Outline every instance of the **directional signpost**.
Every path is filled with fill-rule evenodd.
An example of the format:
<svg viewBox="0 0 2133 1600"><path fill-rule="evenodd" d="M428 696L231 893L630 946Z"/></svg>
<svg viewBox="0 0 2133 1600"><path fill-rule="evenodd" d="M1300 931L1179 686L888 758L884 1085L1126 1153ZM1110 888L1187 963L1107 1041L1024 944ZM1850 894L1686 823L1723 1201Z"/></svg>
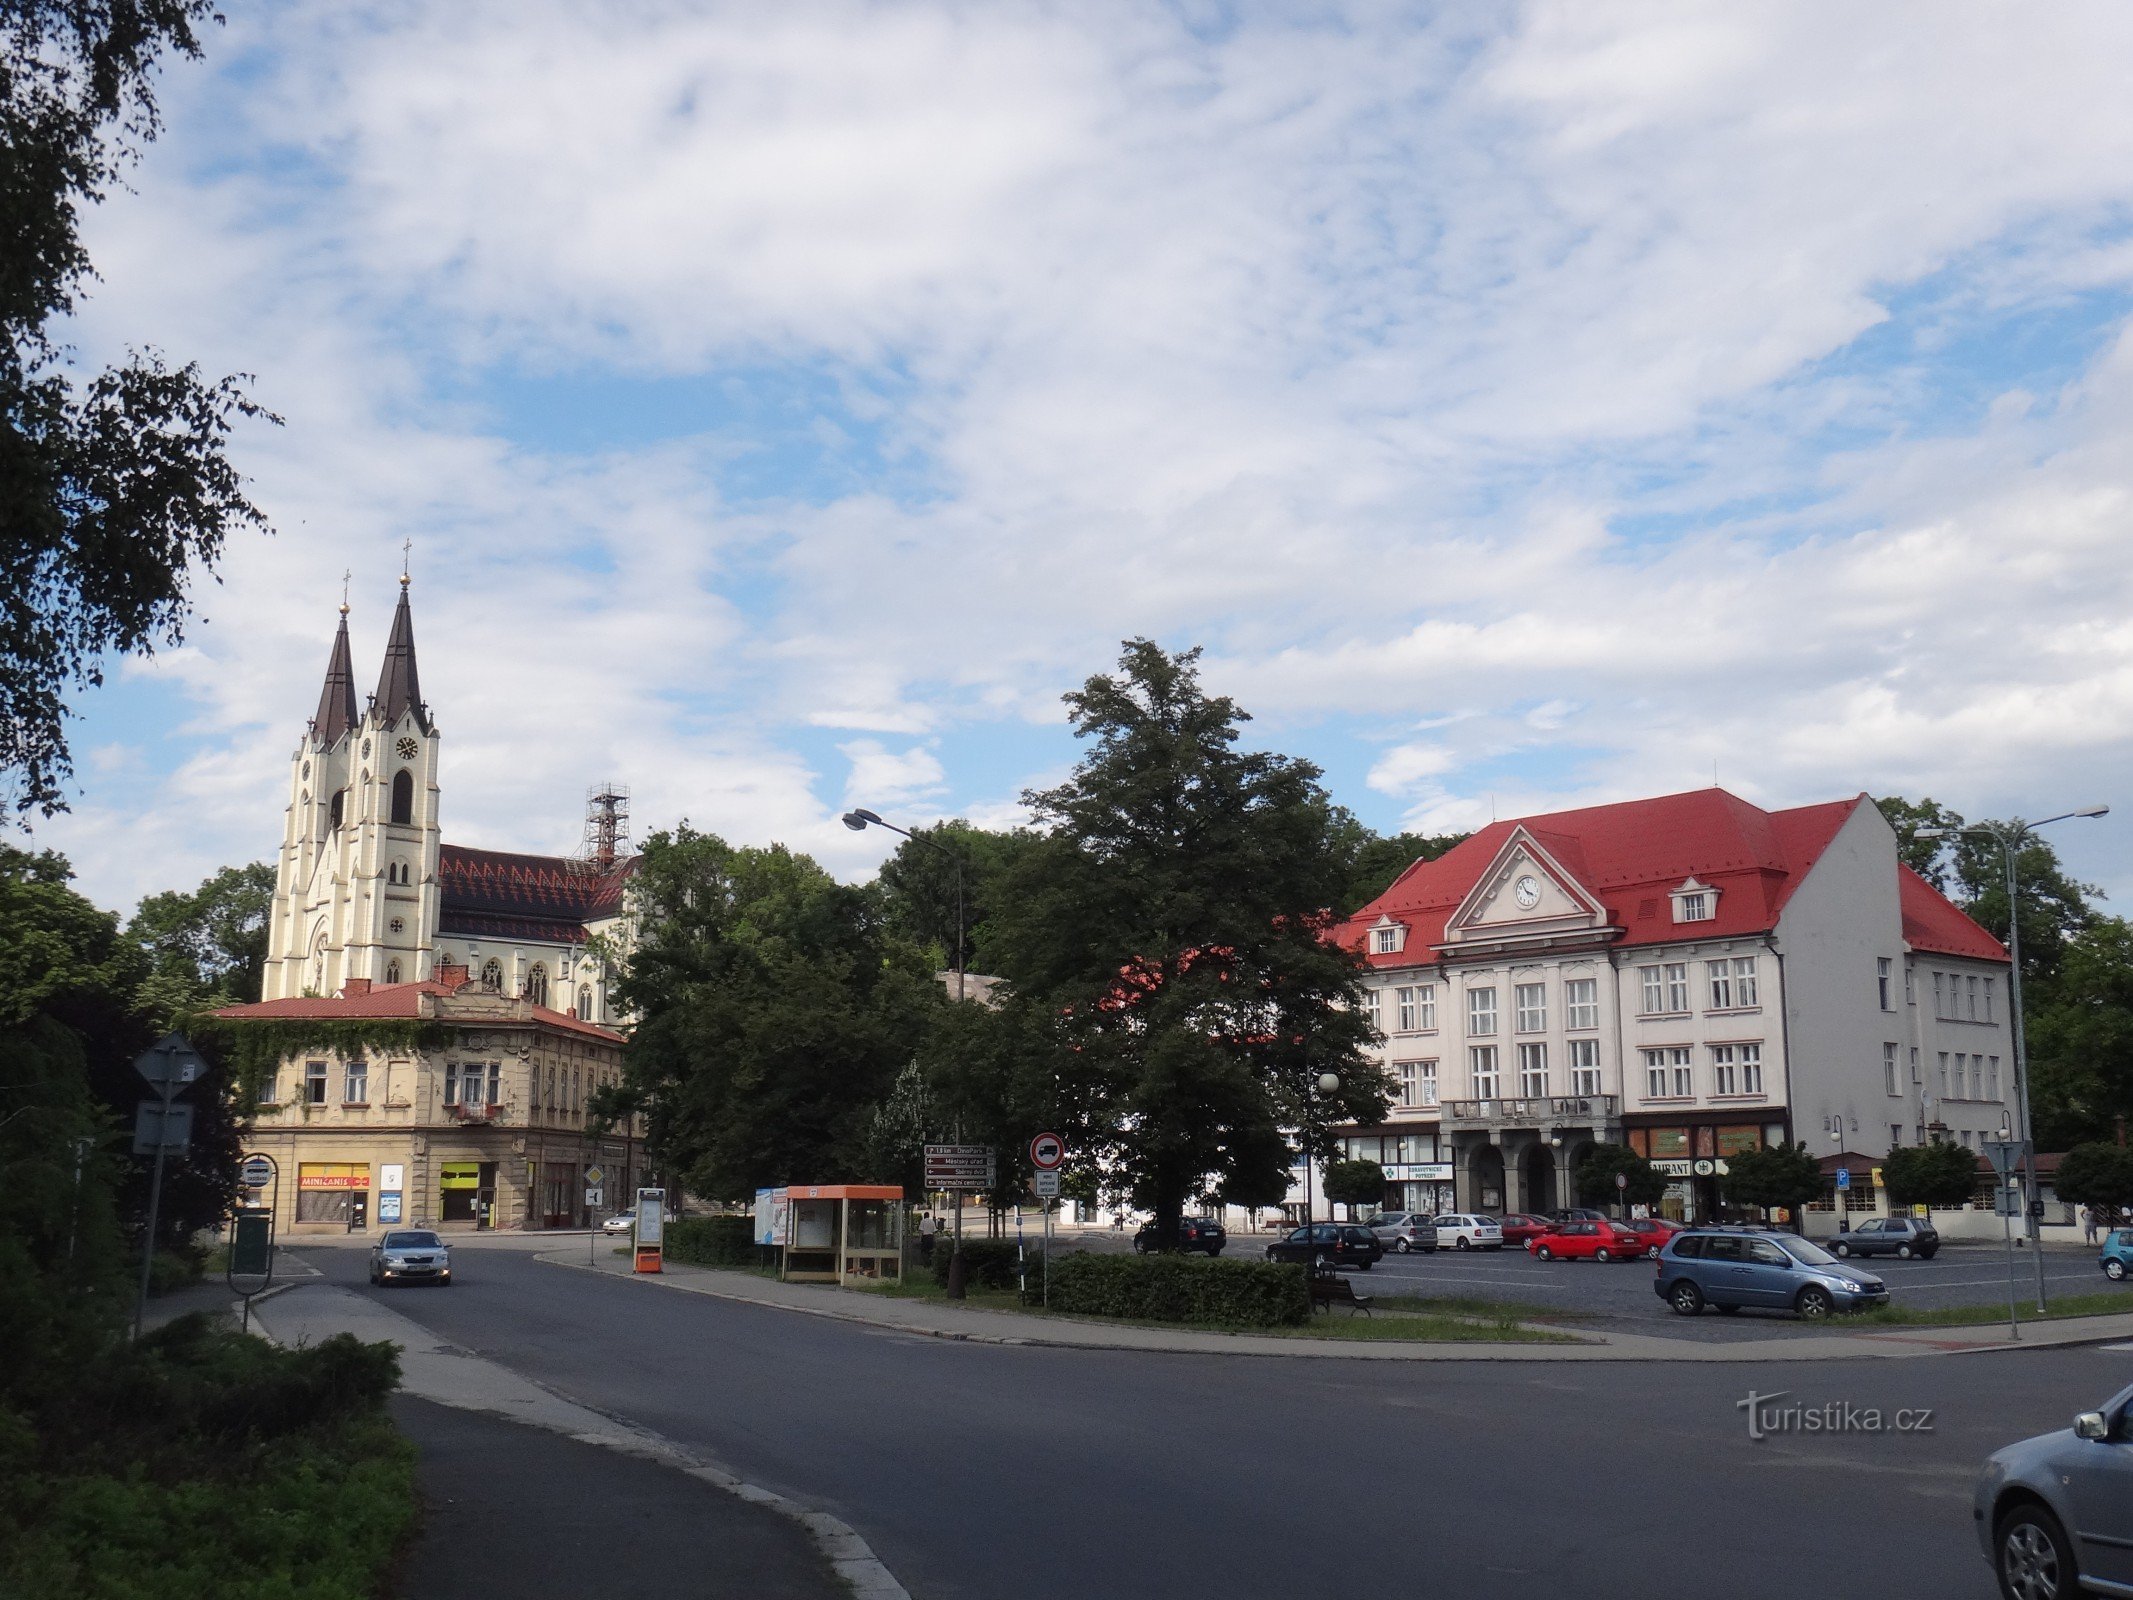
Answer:
<svg viewBox="0 0 2133 1600"><path fill-rule="evenodd" d="M1028 1150L1034 1169L1032 1188L1042 1204L1044 1227L1043 1301L1048 1308L1049 1268L1051 1249L1053 1203L1061 1193L1061 1174L1058 1170L1065 1160L1066 1148L1063 1139L1057 1133L1043 1132L1033 1138Z"/></svg>
<svg viewBox="0 0 2133 1600"><path fill-rule="evenodd" d="M240 1181L246 1192L242 1208L233 1219L226 1271L226 1286L243 1299L242 1326L248 1331L250 1302L273 1282L274 1236L278 1203L278 1162L264 1153L253 1153L242 1160L238 1169ZM273 1185L273 1196L264 1207L258 1203L257 1192Z"/></svg>
<svg viewBox="0 0 2133 1600"><path fill-rule="evenodd" d="M599 1165L589 1165L585 1173L586 1190L585 1202L589 1215L588 1238L588 1265L595 1265L596 1242L600 1232L597 1215L604 1202L602 1186L604 1171Z"/></svg>
<svg viewBox="0 0 2133 1600"><path fill-rule="evenodd" d="M965 1268L961 1248L964 1193L990 1191L997 1185L995 1151L989 1146L928 1143L924 1147L924 1181L928 1192L942 1190L955 1192L954 1237L948 1277L948 1297L962 1300Z"/></svg>
<svg viewBox="0 0 2133 1600"><path fill-rule="evenodd" d="M134 1146L135 1154L154 1154L149 1207L133 1338L139 1339L150 1281L159 1215L159 1202L166 1158L174 1149L182 1158L189 1148L192 1107L173 1105L175 1096L207 1073L207 1065L180 1033L172 1032L140 1056L133 1065L140 1076L159 1092L157 1102L141 1102L137 1112Z"/></svg>

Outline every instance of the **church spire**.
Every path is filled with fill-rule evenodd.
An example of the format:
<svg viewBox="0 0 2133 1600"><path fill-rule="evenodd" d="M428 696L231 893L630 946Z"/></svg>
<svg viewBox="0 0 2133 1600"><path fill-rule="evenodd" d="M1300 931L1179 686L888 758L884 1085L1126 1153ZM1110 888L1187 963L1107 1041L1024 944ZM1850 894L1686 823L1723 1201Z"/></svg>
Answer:
<svg viewBox="0 0 2133 1600"><path fill-rule="evenodd" d="M357 715L348 630L348 607L345 598L340 608L340 619L317 709L312 724L313 735L320 744L329 746L348 733L354 725Z"/></svg>
<svg viewBox="0 0 2133 1600"><path fill-rule="evenodd" d="M429 724L420 691L409 595L409 576L403 572L399 599L374 700L373 708L383 724L390 726L405 712L412 710L419 725L427 731Z"/></svg>

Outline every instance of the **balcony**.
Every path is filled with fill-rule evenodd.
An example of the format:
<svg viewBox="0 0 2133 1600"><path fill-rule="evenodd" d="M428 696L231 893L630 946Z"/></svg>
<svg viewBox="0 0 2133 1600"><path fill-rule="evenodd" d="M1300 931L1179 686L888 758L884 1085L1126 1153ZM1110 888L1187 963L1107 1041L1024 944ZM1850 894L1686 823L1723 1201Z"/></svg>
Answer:
<svg viewBox="0 0 2133 1600"><path fill-rule="evenodd" d="M502 1104L458 1103L445 1107L446 1118L452 1121L474 1123L499 1123L505 1120L507 1110Z"/></svg>
<svg viewBox="0 0 2133 1600"><path fill-rule="evenodd" d="M1539 1128L1563 1124L1612 1122L1618 1116L1618 1097L1611 1095L1572 1096L1448 1101L1444 1107L1444 1125L1448 1128Z"/></svg>

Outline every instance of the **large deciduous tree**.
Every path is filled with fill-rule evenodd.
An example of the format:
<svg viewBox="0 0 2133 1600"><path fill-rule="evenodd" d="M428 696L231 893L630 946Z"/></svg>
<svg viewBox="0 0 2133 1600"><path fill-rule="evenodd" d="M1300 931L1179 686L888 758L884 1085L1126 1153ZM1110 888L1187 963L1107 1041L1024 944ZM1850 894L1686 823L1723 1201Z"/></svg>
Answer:
<svg viewBox="0 0 2133 1600"><path fill-rule="evenodd" d="M152 969L142 1000L151 1014L167 1016L173 1004L186 1008L257 1001L260 997L275 876L275 868L262 862L223 869L191 891L168 891L143 898L126 931L147 953Z"/></svg>
<svg viewBox="0 0 2133 1600"><path fill-rule="evenodd" d="M1616 1203L1651 1206L1662 1200L1669 1181L1645 1157L1624 1146L1603 1143L1592 1146L1573 1172L1573 1185L1580 1199L1588 1206L1608 1206ZM1616 1183L1618 1175L1627 1180L1623 1186Z"/></svg>
<svg viewBox="0 0 2133 1600"><path fill-rule="evenodd" d="M93 271L79 228L81 210L102 200L159 125L152 83L160 55L199 56L198 27L214 16L212 0L11 0L0 8L0 339L0 776L13 809L59 810L70 763L65 725L67 694L100 681L106 654L146 652L181 638L193 574L211 570L230 530L265 525L224 450L235 419L266 416L229 377L209 382L191 365L172 366L153 352L135 352L125 363L83 377L56 334Z"/></svg>
<svg viewBox="0 0 2133 1600"><path fill-rule="evenodd" d="M2115 1144L2096 1142L2076 1146L2066 1152L2054 1176L2053 1185L2057 1197L2069 1203L2092 1207L2111 1218L2120 1219L2133 1214L2133 1150Z"/></svg>
<svg viewBox="0 0 2133 1600"><path fill-rule="evenodd" d="M1952 1208L1967 1204L1974 1198L1979 1182L1977 1156L1970 1148L1952 1142L1895 1147L1883 1159L1883 1182L1891 1205L1925 1205L1931 1208Z"/></svg>
<svg viewBox="0 0 2133 1600"><path fill-rule="evenodd" d="M1304 1129L1312 1147L1328 1154L1333 1123L1381 1118L1387 1099L1383 1070L1363 1054L1372 1032L1359 1011L1360 961L1325 937L1347 868L1335 814L1310 763L1239 747L1239 726L1249 719L1230 700L1202 692L1195 650L1173 655L1145 639L1128 642L1117 673L1094 676L1066 699L1074 731L1091 746L1067 783L1024 797L1046 834L1003 874L988 945L1013 987L1012 1006L1032 1008L1057 1040L1056 1119L1078 1153L1118 1169L1137 1204L1153 1212L1160 1242L1173 1245L1186 1200L1247 1172L1263 1181L1268 1151L1284 1130ZM1329 1070L1342 1080L1332 1097L1312 1087Z"/></svg>
<svg viewBox="0 0 2133 1600"><path fill-rule="evenodd" d="M648 1142L655 1157L698 1194L737 1200L768 1184L851 1181L863 1176L871 1118L944 1001L920 951L888 933L870 893L836 883L813 860L781 847L740 848L684 828L649 840L635 881L643 932L616 993L639 1018L624 1054L628 1077L648 1115Z"/></svg>
<svg viewBox="0 0 2133 1600"><path fill-rule="evenodd" d="M1796 1212L1819 1196L1828 1183L1821 1172L1819 1161L1803 1143L1780 1144L1738 1153L1727 1160L1728 1172L1721 1184L1728 1199L1738 1204L1772 1209L1783 1208Z"/></svg>

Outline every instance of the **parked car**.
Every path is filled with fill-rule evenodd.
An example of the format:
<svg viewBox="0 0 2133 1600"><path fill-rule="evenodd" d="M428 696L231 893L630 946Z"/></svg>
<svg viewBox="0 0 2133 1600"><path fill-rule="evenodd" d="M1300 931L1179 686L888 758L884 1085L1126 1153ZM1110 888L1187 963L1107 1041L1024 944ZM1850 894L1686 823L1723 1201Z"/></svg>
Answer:
<svg viewBox="0 0 2133 1600"><path fill-rule="evenodd" d="M1997 1451L1987 1460L1974 1493L1973 1517L1982 1550L2008 1600L2068 1600L2084 1592L2133 1596L2133 1387L2126 1388L2099 1410L2077 1414L2071 1427L2024 1440Z"/></svg>
<svg viewBox="0 0 2133 1600"><path fill-rule="evenodd" d="M1187 1252L1201 1251L1212 1258L1220 1255L1226 1244L1226 1229L1219 1221L1203 1218L1181 1218L1178 1224L1178 1249ZM1144 1254L1156 1250L1156 1224L1152 1220L1137 1231L1133 1240L1133 1251Z"/></svg>
<svg viewBox="0 0 2133 1600"><path fill-rule="evenodd" d="M634 1211L615 1215L608 1218L602 1223L602 1231L611 1234L633 1233L637 1220Z"/></svg>
<svg viewBox="0 0 2133 1600"><path fill-rule="evenodd" d="M1549 1214L1550 1220L1558 1224L1573 1221L1603 1221L1610 1220L1606 1212L1593 1208L1566 1208L1553 1211Z"/></svg>
<svg viewBox="0 0 2133 1600"><path fill-rule="evenodd" d="M2124 1281L2133 1269L2133 1228L2120 1228L2109 1233L2104 1240L2099 1263L2105 1275L2114 1281Z"/></svg>
<svg viewBox="0 0 2133 1600"><path fill-rule="evenodd" d="M1495 1218L1485 1214L1441 1214L1432 1220L1440 1246L1449 1242L1457 1250L1479 1249L1500 1250L1504 1241L1501 1227Z"/></svg>
<svg viewBox="0 0 2133 1600"><path fill-rule="evenodd" d="M395 1229L387 1232L371 1248L369 1258L369 1280L373 1286L382 1287L393 1282L427 1281L447 1284L451 1282L450 1249L436 1232L425 1230Z"/></svg>
<svg viewBox="0 0 2133 1600"><path fill-rule="evenodd" d="M1508 1213L1498 1221L1506 1246L1527 1249L1532 1241L1555 1226L1553 1219L1539 1214L1527 1213Z"/></svg>
<svg viewBox="0 0 2133 1600"><path fill-rule="evenodd" d="M1868 1218L1834 1237L1828 1248L1838 1257L1892 1253L1904 1259L1932 1259L1940 1247L1940 1236L1929 1223L1908 1217Z"/></svg>
<svg viewBox="0 0 2133 1600"><path fill-rule="evenodd" d="M1641 1253L1655 1259L1668 1240L1685 1229L1683 1225L1661 1217L1632 1218L1619 1225L1638 1235L1644 1247Z"/></svg>
<svg viewBox="0 0 2133 1600"><path fill-rule="evenodd" d="M1368 1271L1384 1253L1384 1248L1370 1229L1361 1225L1320 1222L1293 1229L1287 1236L1265 1246L1268 1261L1286 1261L1334 1267L1351 1266Z"/></svg>
<svg viewBox="0 0 2133 1600"><path fill-rule="evenodd" d="M1560 1224L1533 1242L1532 1251L1538 1259L1590 1259L1601 1261L1634 1259L1644 1254L1644 1242L1640 1236L1611 1221L1576 1220Z"/></svg>
<svg viewBox="0 0 2133 1600"><path fill-rule="evenodd" d="M1421 1214L1399 1212L1382 1214L1370 1222L1369 1227L1380 1243L1396 1253L1409 1253L1413 1251L1434 1252L1438 1247L1438 1238L1431 1219Z"/></svg>
<svg viewBox="0 0 2133 1600"><path fill-rule="evenodd" d="M1837 1311L1857 1311L1889 1302L1887 1284L1866 1269L1845 1264L1811 1241L1786 1233L1724 1229L1690 1229L1678 1234L1664 1246L1656 1262L1655 1292L1680 1315L1696 1315L1708 1304L1729 1312L1748 1307L1793 1311L1805 1319L1820 1320Z"/></svg>

